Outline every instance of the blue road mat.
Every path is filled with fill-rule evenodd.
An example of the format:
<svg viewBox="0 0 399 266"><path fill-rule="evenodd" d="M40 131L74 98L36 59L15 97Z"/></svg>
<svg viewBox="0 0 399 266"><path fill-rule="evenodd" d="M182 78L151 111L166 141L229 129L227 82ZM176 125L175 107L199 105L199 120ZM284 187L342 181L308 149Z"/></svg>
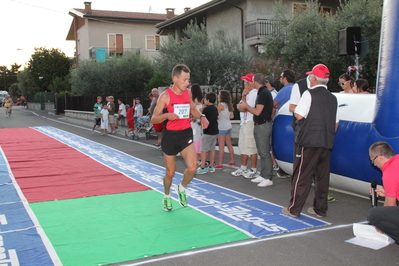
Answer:
<svg viewBox="0 0 399 266"><path fill-rule="evenodd" d="M252 237L261 237L291 231L307 229L309 228L329 225L329 223L323 221L303 214L297 218L290 217L281 213L281 206L262 200L206 182L194 178L187 189L188 200L190 206L243 232ZM165 169L159 166L145 161L109 147L73 134L51 127L33 127L37 130L79 151L101 163L163 194L163 178ZM182 173L176 173L173 182L178 185L182 179Z"/></svg>
<svg viewBox="0 0 399 266"><path fill-rule="evenodd" d="M18 186L15 182L3 152L0 148L0 265L9 265L13 266L22 265L61 265L59 259L37 221L25 198L20 191Z"/></svg>

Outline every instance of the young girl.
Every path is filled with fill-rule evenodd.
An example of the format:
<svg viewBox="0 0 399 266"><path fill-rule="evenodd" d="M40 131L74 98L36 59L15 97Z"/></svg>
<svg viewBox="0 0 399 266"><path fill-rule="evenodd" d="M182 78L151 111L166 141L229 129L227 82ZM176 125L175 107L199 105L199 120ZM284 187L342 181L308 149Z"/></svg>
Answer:
<svg viewBox="0 0 399 266"><path fill-rule="evenodd" d="M104 103L103 108L101 111L101 135L108 135L108 124L109 122L108 117L109 113L108 108L106 104L105 105Z"/></svg>
<svg viewBox="0 0 399 266"><path fill-rule="evenodd" d="M223 169L224 148L226 144L229 154L230 159L228 165L235 166L234 157L234 151L231 140L232 125L231 124L230 119L234 118L232 101L230 93L225 90L221 90L218 96L218 110L219 114L218 118L219 136L218 134L219 156L219 162L217 166L214 167L217 169Z"/></svg>
<svg viewBox="0 0 399 266"><path fill-rule="evenodd" d="M201 163L201 148L202 128L199 119L194 118L196 117L191 117L191 126L193 130L193 138L194 136L193 142L196 150L197 156L198 165L202 164ZM202 103L203 96L202 91L199 85L194 83L191 87L191 93L192 99L197 109L200 110L202 107Z"/></svg>

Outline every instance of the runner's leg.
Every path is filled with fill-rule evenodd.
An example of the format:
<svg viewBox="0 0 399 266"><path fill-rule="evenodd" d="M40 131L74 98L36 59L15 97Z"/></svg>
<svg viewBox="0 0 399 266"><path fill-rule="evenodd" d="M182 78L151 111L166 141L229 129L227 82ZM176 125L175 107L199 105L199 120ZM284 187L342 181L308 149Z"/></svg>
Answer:
<svg viewBox="0 0 399 266"><path fill-rule="evenodd" d="M185 162L187 167L185 171L184 170L184 174L182 182L183 187L185 187L190 183L193 178L196 171L197 165L197 160L196 162L197 155L195 149L194 144L188 145L185 149L180 152Z"/></svg>
<svg viewBox="0 0 399 266"><path fill-rule="evenodd" d="M170 188L172 184L172 180L174 176L176 169L176 156L174 155L166 155L164 152L164 159L166 170L163 182L164 186L164 191L165 195L170 195Z"/></svg>

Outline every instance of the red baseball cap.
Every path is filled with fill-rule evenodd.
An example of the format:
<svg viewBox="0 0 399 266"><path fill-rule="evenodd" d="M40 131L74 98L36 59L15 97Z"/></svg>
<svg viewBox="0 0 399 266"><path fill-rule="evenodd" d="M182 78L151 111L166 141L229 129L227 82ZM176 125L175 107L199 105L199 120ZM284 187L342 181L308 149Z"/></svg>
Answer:
<svg viewBox="0 0 399 266"><path fill-rule="evenodd" d="M311 72L306 72L307 76L308 75L312 74L320 78L329 78L330 74L330 72L328 68L323 64L319 64L315 66L314 66Z"/></svg>
<svg viewBox="0 0 399 266"><path fill-rule="evenodd" d="M254 74L250 74L252 73L246 75L241 77L241 80L245 80L252 83L253 81Z"/></svg>

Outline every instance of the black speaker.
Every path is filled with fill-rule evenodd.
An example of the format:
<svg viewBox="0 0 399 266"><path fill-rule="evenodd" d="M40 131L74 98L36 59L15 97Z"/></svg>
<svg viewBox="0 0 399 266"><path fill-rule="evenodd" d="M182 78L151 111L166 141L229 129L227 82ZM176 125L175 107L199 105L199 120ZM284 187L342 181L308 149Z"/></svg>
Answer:
<svg viewBox="0 0 399 266"><path fill-rule="evenodd" d="M361 38L361 28L359 27L349 27L341 29L338 32L338 55L355 55L355 44L357 47L357 54L361 55L360 54L361 50L361 46L360 42Z"/></svg>

